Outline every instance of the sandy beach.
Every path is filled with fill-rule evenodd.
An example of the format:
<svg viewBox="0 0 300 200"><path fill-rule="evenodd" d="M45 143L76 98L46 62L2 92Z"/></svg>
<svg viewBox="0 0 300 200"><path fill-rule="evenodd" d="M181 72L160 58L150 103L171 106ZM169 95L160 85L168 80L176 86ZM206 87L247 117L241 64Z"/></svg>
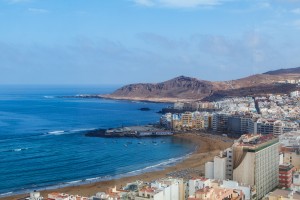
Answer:
<svg viewBox="0 0 300 200"><path fill-rule="evenodd" d="M159 97L124 97L120 96L106 95L98 95L98 97L106 99L120 100L137 101L151 102L158 103L171 103L182 102L186 102L197 101L194 99L190 99L192 98L187 99L179 98L175 98L167 97L163 98Z"/></svg>
<svg viewBox="0 0 300 200"><path fill-rule="evenodd" d="M168 176L178 177L182 177L186 178L204 175L204 166L205 162L212 160L214 156L218 154L220 151L225 149L232 145L233 141L231 139L223 137L199 133L185 133L177 135L173 136L174 137L191 142L197 146L197 150L190 156L186 159L179 163L174 166L169 167L161 171L150 172L134 176L126 177L118 179L100 182L77 186L66 187L53 190L49 190L41 191L41 194L45 197L47 197L47 194L51 192L61 192L71 194L76 194L84 196L91 196L99 192L105 192L108 187L112 187L116 185L118 189L119 188L126 185L126 183L133 182L137 180L141 180L146 182ZM29 194L24 194L20 195L12 196L8 197L0 198L2 200L14 200L26 197Z"/></svg>

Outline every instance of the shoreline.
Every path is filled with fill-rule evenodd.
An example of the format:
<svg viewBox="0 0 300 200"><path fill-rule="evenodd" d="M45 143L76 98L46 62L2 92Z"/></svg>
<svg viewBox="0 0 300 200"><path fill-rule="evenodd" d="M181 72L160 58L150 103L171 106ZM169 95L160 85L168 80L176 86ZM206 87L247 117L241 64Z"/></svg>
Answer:
<svg viewBox="0 0 300 200"><path fill-rule="evenodd" d="M69 96L62 96L59 98L94 98L111 100L136 101L140 102L155 103L171 103L182 102L186 102L197 101L197 99L189 99L171 98L159 98L151 97L147 98L139 97L120 97L112 96L109 94L103 94L105 95L99 94L100 95L94 94L96 95L90 94L81 94L83 95Z"/></svg>
<svg viewBox="0 0 300 200"><path fill-rule="evenodd" d="M109 94L107 95L99 95L99 97L104 99L119 100L136 101L142 102L159 103L171 103L182 102L186 102L197 101L197 99L189 99L171 98L167 98L151 97L147 98L141 97L128 97L112 96Z"/></svg>
<svg viewBox="0 0 300 200"><path fill-rule="evenodd" d="M169 166L161 170L157 170L148 172L142 172L141 174L130 176L125 176L131 173L131 172L124 174L123 177L115 178L119 175L112 176L113 179L88 183L79 184L74 186L66 186L61 188L57 188L48 190L39 190L45 198L49 192L61 192L71 194L76 194L84 196L91 196L99 192L105 192L108 187L112 187L116 185L118 189L119 188L126 185L126 183L133 182L137 180L141 180L147 182L157 179L169 176L178 177L182 174L184 174L187 176L195 176L204 175L204 166L205 162L212 160L214 156L218 154L220 151L225 149L232 145L232 140L226 137L219 136L200 133L197 134L193 133L185 133L181 135L174 135L173 137L184 140L187 142L193 143L195 146L195 150L191 153L181 157L182 159L175 163L175 165ZM2 197L0 199L3 200L20 199L28 196L28 192L27 194L19 194L10 196ZM191 173L186 174L187 171ZM186 173L182 173L183 170Z"/></svg>
<svg viewBox="0 0 300 200"><path fill-rule="evenodd" d="M137 176L138 176L145 173L149 173L153 172L160 171L168 167L173 166L180 162L181 162L191 156L197 148L195 146L194 150L189 153L182 156L168 159L161 162L160 163L145 167L145 168L123 173L124 174L119 174L111 176L112 175L108 175L100 177L85 178L80 180L75 180L66 182L58 183L55 185L51 185L47 186L21 190L13 192L8 192L0 194L0 199L29 194L31 192L35 190L38 191L54 191L58 189L70 187L79 187L83 185L85 185L102 182L106 181L110 181L117 180L128 177Z"/></svg>

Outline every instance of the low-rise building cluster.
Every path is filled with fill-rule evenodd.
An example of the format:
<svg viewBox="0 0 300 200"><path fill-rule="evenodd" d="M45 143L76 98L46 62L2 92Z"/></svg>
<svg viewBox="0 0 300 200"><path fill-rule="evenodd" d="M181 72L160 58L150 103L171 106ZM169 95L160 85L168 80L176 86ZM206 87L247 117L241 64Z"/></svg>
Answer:
<svg viewBox="0 0 300 200"><path fill-rule="evenodd" d="M270 95L267 97L256 97L255 100L257 102L261 116L265 118L277 119L290 120L295 120L299 119L299 115L300 111L299 106L300 105L299 98L299 91L295 91L288 95Z"/></svg>
<svg viewBox="0 0 300 200"><path fill-rule="evenodd" d="M214 110L209 112L205 111L193 110L193 106L189 107L189 111L182 113L167 113L162 116L160 121L162 126L163 126L174 131L191 130L204 130L219 133L226 134L237 137L247 133L270 134L280 135L291 131L295 131L299 129L300 115L300 100L298 91L294 91L290 96L286 95L270 95L263 97L228 98L220 101L204 103L218 110ZM186 102L181 104L186 106L181 109L187 108ZM175 105L181 103L175 103Z"/></svg>
<svg viewBox="0 0 300 200"><path fill-rule="evenodd" d="M287 79L285 80L278 81L275 83L280 84L300 84L300 80L296 79Z"/></svg>
<svg viewBox="0 0 300 200"><path fill-rule="evenodd" d="M280 157L281 163L288 163L292 164L295 168L299 170L300 168L300 130L296 131L289 132L279 136L280 145Z"/></svg>
<svg viewBox="0 0 300 200"><path fill-rule="evenodd" d="M150 183L146 183L139 181L133 183L129 183L121 189L113 188L108 188L107 192L100 192L90 197L83 197L76 195L71 195L63 193L49 193L46 199L42 197L39 192L32 192L30 197L26 198L29 200L101 200L215 200L222 200L226 199L239 200L250 200L252 195L256 195L251 186L241 184L235 181L227 180L208 179L203 177L196 177L189 180L187 180L176 178L165 178L154 181Z"/></svg>
<svg viewBox="0 0 300 200"><path fill-rule="evenodd" d="M47 195L47 198L42 197L40 193L35 191L30 193L30 197L26 198L26 200L89 200L89 198L88 197L84 197L77 195L72 195L64 193L60 193L56 192L50 193Z"/></svg>

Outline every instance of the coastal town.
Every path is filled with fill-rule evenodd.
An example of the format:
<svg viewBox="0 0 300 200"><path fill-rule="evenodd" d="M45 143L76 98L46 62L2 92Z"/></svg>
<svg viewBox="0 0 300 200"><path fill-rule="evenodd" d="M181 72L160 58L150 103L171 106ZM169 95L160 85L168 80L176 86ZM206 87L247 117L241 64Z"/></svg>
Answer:
<svg viewBox="0 0 300 200"><path fill-rule="evenodd" d="M194 141L200 138L203 142L200 148L206 145L207 152L199 151L202 157L196 157L201 167L175 168L156 178L150 174L146 179L129 179L122 186L116 180L107 184L99 191L88 196L82 196L80 186L76 186L78 193L70 189L71 193L53 191L31 192L28 197L17 198L27 200L118 200L122 199L135 200L227 200L257 200L261 199L268 200L295 200L300 198L300 131L299 127L300 119L300 91L294 91L288 94L280 95L269 95L253 97L239 97L227 98L212 102L176 102L168 111L174 111L163 114L160 119L161 130L151 127L141 129L133 126L134 130L127 128L109 130L107 134L119 134L124 132L138 134L142 136L151 136L155 133L177 137L191 136ZM212 146L223 143L218 149Z"/></svg>
<svg viewBox="0 0 300 200"><path fill-rule="evenodd" d="M105 0L0 0L0 24L2 28L0 34L0 200L300 200L300 0Z"/></svg>

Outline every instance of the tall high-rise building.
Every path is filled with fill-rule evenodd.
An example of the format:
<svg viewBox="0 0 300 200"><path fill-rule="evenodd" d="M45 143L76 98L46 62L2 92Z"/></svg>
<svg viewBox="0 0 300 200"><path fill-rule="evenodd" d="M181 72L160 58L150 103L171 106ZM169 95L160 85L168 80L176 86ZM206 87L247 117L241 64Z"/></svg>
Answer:
<svg viewBox="0 0 300 200"><path fill-rule="evenodd" d="M257 200L262 198L278 185L279 169L278 171L279 161L279 140L273 135L252 135L243 135L239 140L234 143L233 147L233 180L237 181L244 184L250 185L255 187L257 196L256 195Z"/></svg>

